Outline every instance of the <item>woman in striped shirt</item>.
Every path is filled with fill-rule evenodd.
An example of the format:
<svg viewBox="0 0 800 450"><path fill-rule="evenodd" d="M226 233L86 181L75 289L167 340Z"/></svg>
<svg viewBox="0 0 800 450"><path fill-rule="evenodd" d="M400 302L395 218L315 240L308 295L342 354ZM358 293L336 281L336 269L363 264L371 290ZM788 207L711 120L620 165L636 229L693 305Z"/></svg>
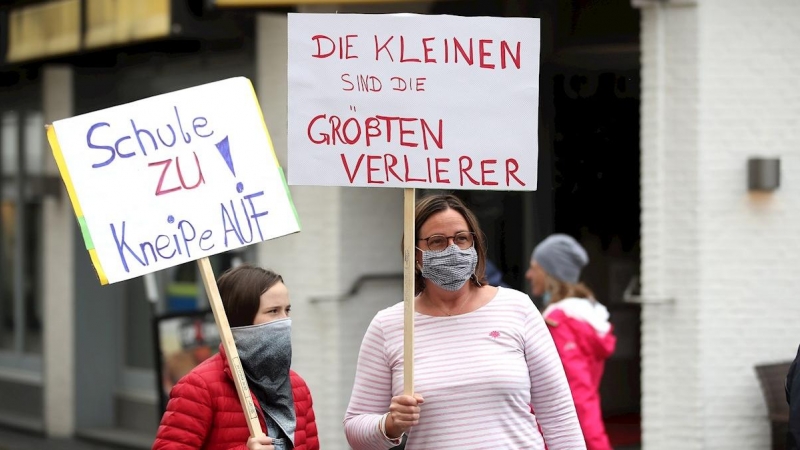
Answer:
<svg viewBox="0 0 800 450"><path fill-rule="evenodd" d="M488 286L485 279L485 243L475 215L454 195L434 195L421 200L417 205L415 226L417 239L415 291L415 395L403 395L403 304L399 303L378 313L371 322L361 346L352 394L344 422L347 439L353 450L389 448L396 446L407 433L406 449L546 449L586 449L564 371L550 334L540 314L526 295L513 289Z"/></svg>

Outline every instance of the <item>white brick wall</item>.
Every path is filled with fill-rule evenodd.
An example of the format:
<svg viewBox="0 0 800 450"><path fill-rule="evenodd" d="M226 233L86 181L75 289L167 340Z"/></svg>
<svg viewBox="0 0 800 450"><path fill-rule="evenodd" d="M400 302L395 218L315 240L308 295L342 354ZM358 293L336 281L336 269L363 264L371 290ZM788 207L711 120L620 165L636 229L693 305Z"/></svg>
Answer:
<svg viewBox="0 0 800 450"><path fill-rule="evenodd" d="M643 306L643 437L645 449L768 449L769 437L765 407L753 368L754 364L791 359L800 341L800 329L793 321L800 316L800 303L794 297L800 286L796 273L800 265L800 243L795 224L800 217L800 184L793 179L800 164L800 98L794 79L800 70L800 3L795 0L699 0L695 6L650 7L642 9L642 264L644 297L652 299L675 298L674 303ZM773 194L748 194L746 164L749 156L780 156L783 176L781 188Z"/></svg>
<svg viewBox="0 0 800 450"><path fill-rule="evenodd" d="M401 246L403 223L403 193L402 189L372 188L343 188L340 266L340 276L344 283L343 288L348 289L363 274L403 274ZM340 351L338 362L339 366L338 405L333 415L338 426L339 446L334 448L348 449L341 424L353 385L358 352L364 333L376 312L403 300L402 279L397 280L377 281L366 284L358 294L341 302L338 318Z"/></svg>
<svg viewBox="0 0 800 450"><path fill-rule="evenodd" d="M668 11L669 15L659 17L654 8L642 11L642 62L643 70L641 139L642 143L642 255L643 297L653 300L680 295L680 304L673 306L645 306L642 315L643 328L642 345L643 370L642 377L643 440L649 450L652 442L658 443L654 448L675 449L703 448L698 441L690 438L702 433L702 419L698 410L699 400L697 375L690 370L680 371L680 367L693 366L699 355L696 322L698 274L692 251L696 246L697 217L692 206L697 194L697 150L696 137L697 55L696 41L697 25L693 9L683 8Z"/></svg>

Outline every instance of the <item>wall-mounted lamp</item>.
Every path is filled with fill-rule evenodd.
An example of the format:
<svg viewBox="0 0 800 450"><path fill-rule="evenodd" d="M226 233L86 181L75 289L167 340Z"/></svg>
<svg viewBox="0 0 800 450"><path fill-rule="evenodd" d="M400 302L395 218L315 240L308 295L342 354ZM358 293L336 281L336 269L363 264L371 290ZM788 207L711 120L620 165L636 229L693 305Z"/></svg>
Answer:
<svg viewBox="0 0 800 450"><path fill-rule="evenodd" d="M775 191L780 185L780 158L748 158L748 190L753 191Z"/></svg>

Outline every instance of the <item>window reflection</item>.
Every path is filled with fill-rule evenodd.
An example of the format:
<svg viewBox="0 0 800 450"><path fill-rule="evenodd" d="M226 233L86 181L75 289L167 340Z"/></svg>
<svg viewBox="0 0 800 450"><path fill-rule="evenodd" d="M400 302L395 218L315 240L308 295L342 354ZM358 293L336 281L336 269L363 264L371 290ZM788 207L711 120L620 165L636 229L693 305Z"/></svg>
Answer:
<svg viewBox="0 0 800 450"><path fill-rule="evenodd" d="M13 182L12 178L17 174L18 148L18 134L17 130L18 116L16 112L12 111L7 111L0 114L0 152L2 156L0 159L0 164L2 164L3 184L3 194L8 195L13 193Z"/></svg>
<svg viewBox="0 0 800 450"><path fill-rule="evenodd" d="M0 219L2 223L2 236L0 240L0 247L2 268L0 281L2 285L0 291L0 348L10 350L14 349L14 291L13 286L15 271L17 267L14 263L13 251L14 247L14 227L16 215L14 202L4 199L0 205Z"/></svg>
<svg viewBox="0 0 800 450"><path fill-rule="evenodd" d="M22 353L42 354L41 252L41 223L42 209L40 195L33 187L41 173L45 142L43 136L44 121L41 112L25 113L21 121L19 111L0 111L0 164L2 177L0 183L0 274L0 350Z"/></svg>
<svg viewBox="0 0 800 450"><path fill-rule="evenodd" d="M37 177L43 175L44 161L43 159L46 154L45 125L43 114L38 111L31 111L26 114L25 119L25 146L26 150L25 155L25 170L28 177L35 176Z"/></svg>
<svg viewBox="0 0 800 450"><path fill-rule="evenodd" d="M127 367L142 369L154 369L155 360L151 318L153 306L148 302L144 281L142 277L126 281L126 285L125 344L126 348L125 361ZM197 263L192 261L165 270L159 273L159 288L164 294L157 309L164 313L188 312L206 310L210 308L201 283ZM216 277L235 264L235 259L244 257L244 253L240 251L219 254L209 257Z"/></svg>
<svg viewBox="0 0 800 450"><path fill-rule="evenodd" d="M41 271L43 250L41 246L42 207L40 199L26 201L25 205L26 211L25 218L27 223L25 237L25 256L24 288L25 328L23 349L25 353L42 354L43 323L42 319L43 313Z"/></svg>

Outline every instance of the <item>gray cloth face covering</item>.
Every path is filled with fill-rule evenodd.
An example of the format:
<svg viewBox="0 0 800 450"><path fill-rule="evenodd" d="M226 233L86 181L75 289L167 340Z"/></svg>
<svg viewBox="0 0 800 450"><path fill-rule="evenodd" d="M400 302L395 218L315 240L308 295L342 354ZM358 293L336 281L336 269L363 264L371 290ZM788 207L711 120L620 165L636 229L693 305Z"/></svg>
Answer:
<svg viewBox="0 0 800 450"><path fill-rule="evenodd" d="M457 245L454 244L439 252L431 251L422 251L422 266L421 275L443 289L450 291L455 291L461 288L474 273L477 263L477 254L474 247L464 250L460 249Z"/></svg>
<svg viewBox="0 0 800 450"><path fill-rule="evenodd" d="M242 366L250 386L266 415L275 423L293 444L296 424L296 418L289 372L292 357L291 338L291 318L277 320L263 324L231 328ZM269 436L275 438L281 436Z"/></svg>

